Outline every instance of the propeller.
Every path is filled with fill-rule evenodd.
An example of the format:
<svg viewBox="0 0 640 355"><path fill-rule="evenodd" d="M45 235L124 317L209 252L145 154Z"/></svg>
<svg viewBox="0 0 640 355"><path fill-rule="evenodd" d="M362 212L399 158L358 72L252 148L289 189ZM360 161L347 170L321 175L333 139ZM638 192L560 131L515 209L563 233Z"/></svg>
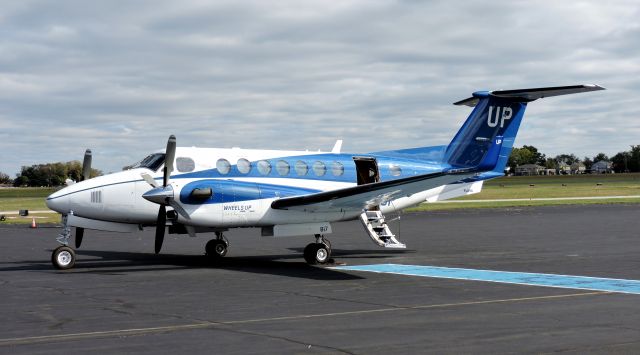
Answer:
<svg viewBox="0 0 640 355"><path fill-rule="evenodd" d="M166 208L164 205L160 205L159 211L158 213L156 230L155 237L155 253L158 254L161 250L164 238L165 231L166 217Z"/></svg>
<svg viewBox="0 0 640 355"><path fill-rule="evenodd" d="M83 162L81 182L82 181L90 178L91 169L92 157L92 153L90 149L86 149Z"/></svg>
<svg viewBox="0 0 640 355"><path fill-rule="evenodd" d="M176 139L174 135L170 135L165 152L165 160L163 172L163 182L162 186L158 186L154 179L147 173L140 174L146 182L150 184L153 188L142 195L143 198L160 205L157 217L155 239L155 253L158 254L162 247L166 226L166 206L168 205L174 208L179 214L188 219L189 216L180 205L175 202L173 188L170 183L170 175L173 170L173 163L175 159Z"/></svg>
<svg viewBox="0 0 640 355"><path fill-rule="evenodd" d="M92 153L90 149L86 149L83 161L82 170L82 175L79 181L82 181L90 178L92 158ZM82 243L84 232L84 228L80 227L76 227L75 244L76 248L80 247Z"/></svg>

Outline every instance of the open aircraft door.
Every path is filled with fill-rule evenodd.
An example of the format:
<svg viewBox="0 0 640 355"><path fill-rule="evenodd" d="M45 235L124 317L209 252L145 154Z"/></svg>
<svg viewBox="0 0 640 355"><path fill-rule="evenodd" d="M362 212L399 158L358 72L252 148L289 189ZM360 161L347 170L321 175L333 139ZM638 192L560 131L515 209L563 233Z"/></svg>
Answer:
<svg viewBox="0 0 640 355"><path fill-rule="evenodd" d="M372 157L361 157L357 156L352 158L356 166L357 180L357 184L360 185L368 184L378 182L380 181L380 176L376 159Z"/></svg>

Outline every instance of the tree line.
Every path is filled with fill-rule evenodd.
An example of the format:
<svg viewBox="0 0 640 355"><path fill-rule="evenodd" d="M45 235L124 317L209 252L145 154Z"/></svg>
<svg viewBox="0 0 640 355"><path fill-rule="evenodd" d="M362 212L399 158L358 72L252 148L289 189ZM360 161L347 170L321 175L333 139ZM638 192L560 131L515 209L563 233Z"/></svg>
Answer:
<svg viewBox="0 0 640 355"><path fill-rule="evenodd" d="M0 184L10 184L17 187L52 187L64 185L67 179L75 181L80 181L82 174L82 163L78 161L72 161L70 162L62 162L42 164L21 167L21 172L17 174L15 179L10 179L8 174L0 173ZM91 168L90 178L102 175L102 171Z"/></svg>
<svg viewBox="0 0 640 355"><path fill-rule="evenodd" d="M573 154L561 154L554 157L548 157L533 146L524 145L522 148L513 148L507 164L510 168L510 171L515 171L516 166L528 164L536 164L544 167L548 169L559 169L561 164L572 165L576 163L580 163L584 164L586 170L590 170L593 164L600 161L608 161L612 163L613 169L616 173L631 172L640 172L640 145L631 145L631 150L620 152L610 158L604 153L599 153L592 157L585 157L581 159Z"/></svg>

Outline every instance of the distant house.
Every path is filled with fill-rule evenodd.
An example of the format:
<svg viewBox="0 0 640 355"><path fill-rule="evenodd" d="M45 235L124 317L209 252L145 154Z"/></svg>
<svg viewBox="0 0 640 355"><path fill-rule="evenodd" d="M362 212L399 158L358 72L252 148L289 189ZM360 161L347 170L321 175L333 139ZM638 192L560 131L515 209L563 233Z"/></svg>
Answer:
<svg viewBox="0 0 640 355"><path fill-rule="evenodd" d="M571 174L584 174L586 171L586 166L582 163L576 162L578 163L575 163L571 164Z"/></svg>
<svg viewBox="0 0 640 355"><path fill-rule="evenodd" d="M535 164L526 164L522 165L516 166L515 171L515 175L523 176L542 175L544 174L546 170L545 167Z"/></svg>
<svg viewBox="0 0 640 355"><path fill-rule="evenodd" d="M586 166L582 163L578 162L571 164L570 165L565 162L559 162L558 165L558 174L566 175L581 174L587 173L586 172Z"/></svg>
<svg viewBox="0 0 640 355"><path fill-rule="evenodd" d="M594 163L591 168L591 172L594 174L601 174L612 173L613 171L613 163L609 161L605 161L603 160Z"/></svg>
<svg viewBox="0 0 640 355"><path fill-rule="evenodd" d="M558 173L561 174L566 175L571 174L571 165L568 164L564 162L559 162L558 165Z"/></svg>

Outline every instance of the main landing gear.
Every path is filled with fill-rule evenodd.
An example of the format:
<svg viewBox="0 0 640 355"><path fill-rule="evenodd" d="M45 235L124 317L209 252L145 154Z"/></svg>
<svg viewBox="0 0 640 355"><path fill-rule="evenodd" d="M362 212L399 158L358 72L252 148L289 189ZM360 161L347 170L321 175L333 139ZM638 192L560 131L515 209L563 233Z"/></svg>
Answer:
<svg viewBox="0 0 640 355"><path fill-rule="evenodd" d="M315 236L317 242L308 244L305 248L303 254L306 262L311 265L319 264L323 264L327 263L330 259L331 253L331 243L323 235L317 234Z"/></svg>
<svg viewBox="0 0 640 355"><path fill-rule="evenodd" d="M208 242L205 247L205 251L207 256L214 260L220 259L227 255L229 245L228 241L224 236L222 232L216 232L216 239L213 239Z"/></svg>
<svg viewBox="0 0 640 355"><path fill-rule="evenodd" d="M62 270L71 269L75 264L75 253L73 249L68 246L71 235L71 229L68 225L67 220L68 216L63 214L62 219L63 228L56 240L62 245L58 247L53 251L51 259L53 266L57 269Z"/></svg>

